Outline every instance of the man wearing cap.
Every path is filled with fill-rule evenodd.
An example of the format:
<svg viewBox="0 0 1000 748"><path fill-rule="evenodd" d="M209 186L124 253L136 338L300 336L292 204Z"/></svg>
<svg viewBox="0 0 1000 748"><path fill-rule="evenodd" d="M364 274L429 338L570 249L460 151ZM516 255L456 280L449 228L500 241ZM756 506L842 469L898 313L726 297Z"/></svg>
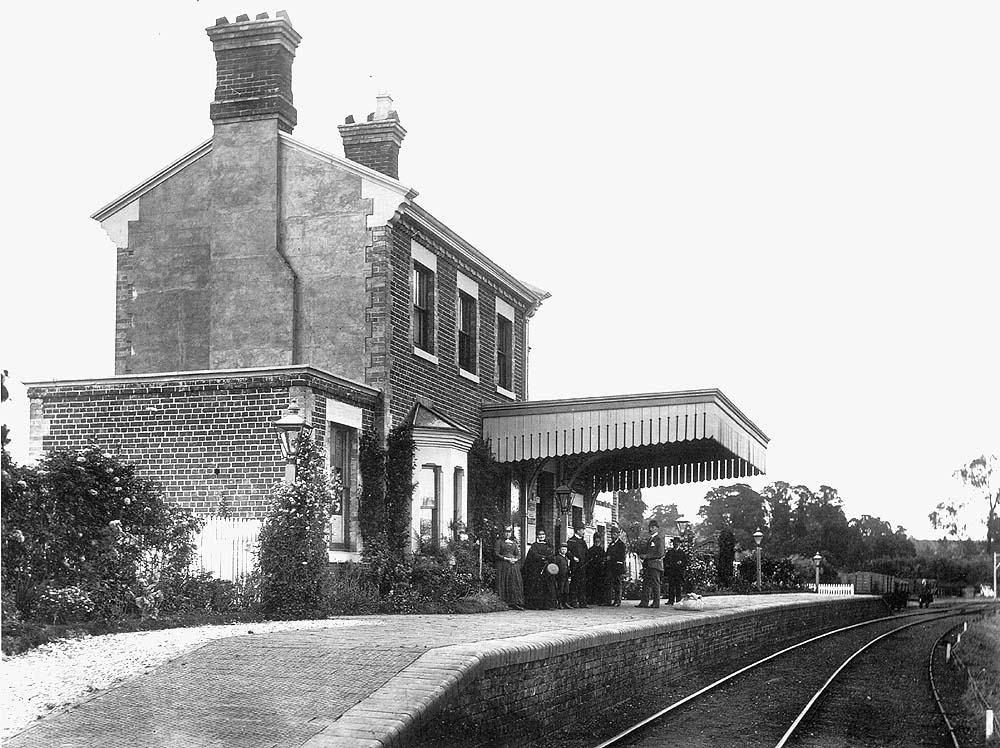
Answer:
<svg viewBox="0 0 1000 748"><path fill-rule="evenodd" d="M586 564L588 549L584 536L584 526L582 522L574 522L574 534L567 542L570 579L569 606L580 608L587 608L586 588L588 571Z"/></svg>
<svg viewBox="0 0 1000 748"><path fill-rule="evenodd" d="M649 536L640 550L639 555L643 562L643 582L640 602L636 607L644 608L649 607L656 608L660 607L660 598L661 578L663 570L663 558L665 551L663 538L659 534L659 524L655 519L648 522Z"/></svg>
<svg viewBox="0 0 1000 748"><path fill-rule="evenodd" d="M681 537L674 537L671 541L671 548L666 551L664 562L667 587L667 603L671 605L680 601L683 595L683 577L686 564L686 554L681 545Z"/></svg>

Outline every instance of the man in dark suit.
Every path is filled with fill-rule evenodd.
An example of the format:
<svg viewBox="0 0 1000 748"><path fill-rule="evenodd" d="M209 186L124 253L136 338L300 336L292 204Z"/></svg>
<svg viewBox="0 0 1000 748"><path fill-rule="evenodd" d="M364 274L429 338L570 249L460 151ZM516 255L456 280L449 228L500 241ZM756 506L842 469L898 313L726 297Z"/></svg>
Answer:
<svg viewBox="0 0 1000 748"><path fill-rule="evenodd" d="M674 537L671 542L673 546L666 551L664 562L667 585L667 596L668 604L673 604L680 601L683 595L683 580L687 556L681 545L680 537Z"/></svg>
<svg viewBox="0 0 1000 748"><path fill-rule="evenodd" d="M655 520L651 520L648 525L649 536L640 550L639 555L643 562L643 582L640 602L636 607L644 608L649 607L656 608L660 607L661 587L661 579L663 571L663 557L665 552L664 541L659 534L659 523Z"/></svg>
<svg viewBox="0 0 1000 748"><path fill-rule="evenodd" d="M622 580L626 570L626 559L628 550L621 534L621 529L617 524L613 524L610 530L611 542L607 550L606 558L605 573L610 595L611 606L620 606L622 598Z"/></svg>
<svg viewBox="0 0 1000 748"><path fill-rule="evenodd" d="M580 608L587 608L586 590L588 569L586 563L588 555L588 548L584 536L584 524L577 522L574 526L574 535L567 541L569 564L570 581L569 602L570 606Z"/></svg>

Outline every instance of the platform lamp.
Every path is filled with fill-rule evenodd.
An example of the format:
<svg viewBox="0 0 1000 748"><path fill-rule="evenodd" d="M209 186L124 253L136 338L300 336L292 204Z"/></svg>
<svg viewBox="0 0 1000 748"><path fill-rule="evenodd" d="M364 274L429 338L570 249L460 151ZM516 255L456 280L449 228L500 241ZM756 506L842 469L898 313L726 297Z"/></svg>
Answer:
<svg viewBox="0 0 1000 748"><path fill-rule="evenodd" d="M819 592L820 567L822 560L822 556L817 552L812 558L813 563L815 570L815 575L816 589L817 595Z"/></svg>
<svg viewBox="0 0 1000 748"><path fill-rule="evenodd" d="M758 528L753 535L754 540L756 544L757 576L757 582L758 592L762 592L762 576L761 553L761 546L763 538L763 532Z"/></svg>
<svg viewBox="0 0 1000 748"><path fill-rule="evenodd" d="M679 535L683 537L690 527L692 522L681 515L676 518L675 522L677 530Z"/></svg>
<svg viewBox="0 0 1000 748"><path fill-rule="evenodd" d="M304 435L307 439L312 427L307 422L305 418L301 415L297 400L292 399L285 414L274 421L273 426L277 432L282 454L286 461L285 476L285 483L294 483L296 473L296 461L299 454L299 448L301 440Z"/></svg>

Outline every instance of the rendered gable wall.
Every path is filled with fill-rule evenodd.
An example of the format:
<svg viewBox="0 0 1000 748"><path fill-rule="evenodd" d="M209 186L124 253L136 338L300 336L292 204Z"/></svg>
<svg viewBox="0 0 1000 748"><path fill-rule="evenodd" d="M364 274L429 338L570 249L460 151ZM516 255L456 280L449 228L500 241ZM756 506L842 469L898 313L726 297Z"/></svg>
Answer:
<svg viewBox="0 0 1000 748"><path fill-rule="evenodd" d="M116 232L118 249L116 317L115 374L205 369L209 367L210 267L210 220L208 211L211 163L209 158L201 158L145 194L123 210L127 224L124 231ZM135 215L138 220L126 220Z"/></svg>
<svg viewBox="0 0 1000 748"><path fill-rule="evenodd" d="M365 380L365 312L368 302L365 278L370 271L366 266L366 247L370 242L366 221L371 211L371 200L363 198L361 177L326 161L318 159L293 147L283 146L281 162L281 236L285 255L298 281L297 338L296 355L301 362L359 381Z"/></svg>

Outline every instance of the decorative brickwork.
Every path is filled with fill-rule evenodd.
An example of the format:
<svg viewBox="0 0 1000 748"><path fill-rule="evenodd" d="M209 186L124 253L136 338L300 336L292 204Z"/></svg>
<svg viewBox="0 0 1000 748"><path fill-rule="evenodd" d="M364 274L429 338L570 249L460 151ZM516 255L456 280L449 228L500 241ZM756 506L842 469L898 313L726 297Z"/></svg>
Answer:
<svg viewBox="0 0 1000 748"><path fill-rule="evenodd" d="M115 374L132 374L131 363L135 307L134 300L135 291L134 280L134 250L120 247L117 251L116 308L115 346Z"/></svg>
<svg viewBox="0 0 1000 748"><path fill-rule="evenodd" d="M277 119L279 128L290 133L296 124L297 113L292 103L292 64L297 46L301 39L283 13L272 21L265 12L252 21L246 16L239 16L234 24L223 18L206 31L212 41L217 63L217 79L215 98L210 107L211 120L216 124L255 119Z"/></svg>
<svg viewBox="0 0 1000 748"><path fill-rule="evenodd" d="M363 409L362 431L372 431L382 414L379 393L308 367L284 367L275 369L131 377L29 385L31 408L33 458L50 449L78 448L94 442L138 465L144 476L161 483L167 499L202 514L216 512L224 505L233 517L260 517L265 511L269 489L283 477L284 466L271 421L286 409L290 398L296 398L313 421L315 438L322 446L326 431L326 397Z"/></svg>

